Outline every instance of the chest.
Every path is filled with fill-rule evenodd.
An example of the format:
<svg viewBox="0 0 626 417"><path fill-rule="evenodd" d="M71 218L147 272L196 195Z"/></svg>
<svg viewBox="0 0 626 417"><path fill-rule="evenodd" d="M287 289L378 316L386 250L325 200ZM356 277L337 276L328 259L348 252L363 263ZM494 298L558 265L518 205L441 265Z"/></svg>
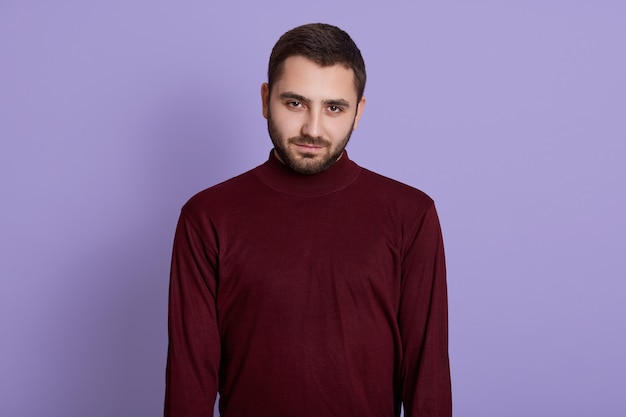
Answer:
<svg viewBox="0 0 626 417"><path fill-rule="evenodd" d="M303 305L322 304L333 296L336 302L350 304L357 308L371 304L373 298L389 298L390 304L399 288L401 255L401 231L380 207L366 204L356 205L339 198L258 202L233 213L232 221L226 222L218 232L219 250L219 297L224 306L252 299L262 303Z"/></svg>

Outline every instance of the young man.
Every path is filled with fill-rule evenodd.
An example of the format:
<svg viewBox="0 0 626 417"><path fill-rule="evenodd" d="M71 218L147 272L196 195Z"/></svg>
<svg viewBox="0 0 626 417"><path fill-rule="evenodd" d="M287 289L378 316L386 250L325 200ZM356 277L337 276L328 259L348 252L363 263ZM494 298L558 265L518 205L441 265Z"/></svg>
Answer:
<svg viewBox="0 0 626 417"><path fill-rule="evenodd" d="M361 54L349 35L332 25L314 24L294 28L279 39L270 56L268 82L261 86L262 109L274 147L267 162L246 173L197 194L183 207L175 238L171 276L169 314L169 339L165 415L171 417L211 417L216 393L220 393L220 410L222 417L349 417L397 417L403 405L406 417L448 417L452 414L447 343L447 305L444 254L440 228L433 201L420 191L362 168L348 158L345 147L364 110L365 67Z"/></svg>

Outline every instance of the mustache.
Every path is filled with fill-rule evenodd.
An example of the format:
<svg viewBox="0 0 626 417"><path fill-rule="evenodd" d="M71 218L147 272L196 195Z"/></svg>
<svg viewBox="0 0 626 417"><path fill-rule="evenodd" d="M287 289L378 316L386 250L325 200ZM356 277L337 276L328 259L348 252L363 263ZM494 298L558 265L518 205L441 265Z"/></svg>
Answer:
<svg viewBox="0 0 626 417"><path fill-rule="evenodd" d="M306 135L294 137L288 139L288 143L304 145L319 146L324 146L328 147L332 144L330 142L320 137L313 137Z"/></svg>

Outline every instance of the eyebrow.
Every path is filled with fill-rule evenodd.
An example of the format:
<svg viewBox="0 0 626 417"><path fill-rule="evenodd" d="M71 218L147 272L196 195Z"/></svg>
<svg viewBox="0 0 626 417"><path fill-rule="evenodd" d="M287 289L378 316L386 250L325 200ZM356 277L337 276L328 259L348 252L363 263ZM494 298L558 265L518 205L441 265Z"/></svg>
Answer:
<svg viewBox="0 0 626 417"><path fill-rule="evenodd" d="M292 92L285 92L280 94L280 98L285 99L292 99L303 102L303 103L310 104L311 100L299 94ZM349 108L350 106L349 102L344 99L330 99L326 100L322 100L322 104L327 105L344 107L345 108Z"/></svg>

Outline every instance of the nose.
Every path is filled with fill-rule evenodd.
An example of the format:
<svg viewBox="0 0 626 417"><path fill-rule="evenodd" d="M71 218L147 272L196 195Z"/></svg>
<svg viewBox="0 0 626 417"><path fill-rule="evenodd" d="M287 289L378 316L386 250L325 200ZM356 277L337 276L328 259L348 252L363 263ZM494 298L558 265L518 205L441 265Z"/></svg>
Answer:
<svg viewBox="0 0 626 417"><path fill-rule="evenodd" d="M315 138L323 136L322 116L320 111L310 109L307 113L306 118L302 127L302 134Z"/></svg>

